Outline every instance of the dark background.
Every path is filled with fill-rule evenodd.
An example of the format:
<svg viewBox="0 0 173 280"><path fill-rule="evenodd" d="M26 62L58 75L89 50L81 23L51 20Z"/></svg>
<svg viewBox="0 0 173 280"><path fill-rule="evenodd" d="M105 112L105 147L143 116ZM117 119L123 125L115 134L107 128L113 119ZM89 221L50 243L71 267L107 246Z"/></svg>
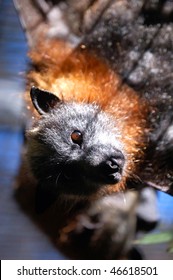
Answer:
<svg viewBox="0 0 173 280"><path fill-rule="evenodd" d="M14 197L14 182L20 162L20 153L23 140L22 133L25 120L24 107L24 103L22 98L25 86L25 73L27 66L27 46L24 35L22 30L15 10L13 5L12 0L0 0L0 259L61 259L63 258L52 245L47 238L30 220L21 210ZM158 193L158 204L160 215L160 224L156 232L173 228L173 198L163 193ZM168 254L166 251L168 245L164 243L157 245L146 245L142 247L147 259L173 259L173 254Z"/></svg>

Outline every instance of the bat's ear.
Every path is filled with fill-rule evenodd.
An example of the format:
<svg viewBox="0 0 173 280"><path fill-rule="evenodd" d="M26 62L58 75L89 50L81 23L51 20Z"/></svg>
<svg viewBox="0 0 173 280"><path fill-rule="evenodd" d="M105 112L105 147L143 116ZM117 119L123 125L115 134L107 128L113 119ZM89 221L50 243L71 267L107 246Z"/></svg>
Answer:
<svg viewBox="0 0 173 280"><path fill-rule="evenodd" d="M38 112L38 113L42 115L49 112L61 101L57 96L50 92L43 90L40 89L33 86L32 87L30 93L31 99L34 106Z"/></svg>

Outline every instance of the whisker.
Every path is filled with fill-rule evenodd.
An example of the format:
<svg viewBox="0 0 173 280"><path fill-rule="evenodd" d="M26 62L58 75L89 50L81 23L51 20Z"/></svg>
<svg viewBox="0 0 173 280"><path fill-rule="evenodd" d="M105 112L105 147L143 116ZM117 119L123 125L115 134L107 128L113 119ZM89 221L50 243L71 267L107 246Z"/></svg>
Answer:
<svg viewBox="0 0 173 280"><path fill-rule="evenodd" d="M127 202L125 194L123 190L121 190L121 192L123 200L124 205L127 205Z"/></svg>
<svg viewBox="0 0 173 280"><path fill-rule="evenodd" d="M62 173L62 171L60 171L56 178L55 185L56 183L56 187L58 185L58 181Z"/></svg>

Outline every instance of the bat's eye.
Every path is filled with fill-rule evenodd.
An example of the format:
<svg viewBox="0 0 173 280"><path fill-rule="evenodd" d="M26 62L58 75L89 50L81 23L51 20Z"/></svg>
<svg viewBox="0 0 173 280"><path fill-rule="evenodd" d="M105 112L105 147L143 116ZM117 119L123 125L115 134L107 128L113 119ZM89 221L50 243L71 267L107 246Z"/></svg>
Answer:
<svg viewBox="0 0 173 280"><path fill-rule="evenodd" d="M81 145L83 141L83 137L82 133L78 130L74 130L71 135L71 140L72 138L73 143L80 145Z"/></svg>

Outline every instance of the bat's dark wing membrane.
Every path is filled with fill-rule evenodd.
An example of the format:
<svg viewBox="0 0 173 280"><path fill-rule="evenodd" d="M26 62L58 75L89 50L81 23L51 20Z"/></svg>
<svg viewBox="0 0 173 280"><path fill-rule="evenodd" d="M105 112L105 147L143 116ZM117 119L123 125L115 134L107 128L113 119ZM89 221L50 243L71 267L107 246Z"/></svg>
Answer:
<svg viewBox="0 0 173 280"><path fill-rule="evenodd" d="M73 0L13 0L14 4L19 16L22 27L26 34L28 44L30 47L34 46L41 37L58 38L66 40L74 44L74 46L81 40L84 35L88 32L95 26L96 22L100 20L102 14L107 8L112 0L83 0L81 1Z"/></svg>
<svg viewBox="0 0 173 280"><path fill-rule="evenodd" d="M121 75L123 81L133 87L144 98L148 100L150 104L158 108L158 111L153 111L150 116L152 131L149 135L149 144L147 150L145 163L142 167L141 178L144 184L158 188L166 192L173 193L173 2L168 0L83 0L79 1L75 0L68 0L64 1L54 0L14 0L15 5L19 13L22 24L26 32L30 46L34 45L38 39L43 34L48 37L56 37L65 39L73 43L74 47L80 44L93 51L98 55L105 58L113 69Z"/></svg>
<svg viewBox="0 0 173 280"><path fill-rule="evenodd" d="M75 27L73 29L73 24L77 23L78 23L78 17L74 9L68 3L68 1L40 0L13 0L14 4L19 16L22 27L26 34L28 44L30 48L34 46L40 38L45 38L43 37L52 38L60 38L71 42L75 45L78 41L80 39L79 36L74 33Z"/></svg>

